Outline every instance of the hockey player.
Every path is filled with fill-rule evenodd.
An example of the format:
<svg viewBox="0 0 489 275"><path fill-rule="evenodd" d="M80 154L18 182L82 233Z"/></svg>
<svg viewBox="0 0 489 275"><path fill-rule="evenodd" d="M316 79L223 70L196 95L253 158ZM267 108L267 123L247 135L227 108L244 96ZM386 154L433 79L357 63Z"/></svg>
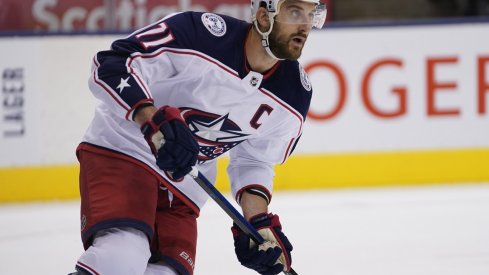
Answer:
<svg viewBox="0 0 489 275"><path fill-rule="evenodd" d="M311 84L298 60L312 27L321 28L326 16L325 6L316 0L252 0L252 24L226 16L209 13L185 12L171 15L124 38L113 42L110 50L98 52L94 58L89 88L98 101L93 120L77 150L77 156L80 163L81 233L85 250L76 264L77 274L123 275L128 274L192 274L196 260L197 217L208 196L187 174L194 166L214 183L216 176L216 158L229 151L230 163L227 169L233 195L241 207L244 216L263 236L266 242L258 247L236 226L232 227L235 251L241 264L262 274L276 274L290 269L292 245L282 231L278 215L269 213L268 207L272 197L273 166L285 161L292 152L301 135L312 92Z"/></svg>

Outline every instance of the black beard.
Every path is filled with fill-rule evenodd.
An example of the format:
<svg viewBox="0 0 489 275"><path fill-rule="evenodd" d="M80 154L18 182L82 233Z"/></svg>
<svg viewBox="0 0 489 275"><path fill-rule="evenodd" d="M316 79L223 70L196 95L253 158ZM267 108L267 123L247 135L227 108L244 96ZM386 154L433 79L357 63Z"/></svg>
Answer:
<svg viewBox="0 0 489 275"><path fill-rule="evenodd" d="M278 24L275 24L273 29L269 35L269 47L271 51L276 57L280 59L297 60L301 56L302 48L301 48L297 50L293 50L289 49L289 44L290 40L287 38L282 38L277 35L276 27L274 27Z"/></svg>

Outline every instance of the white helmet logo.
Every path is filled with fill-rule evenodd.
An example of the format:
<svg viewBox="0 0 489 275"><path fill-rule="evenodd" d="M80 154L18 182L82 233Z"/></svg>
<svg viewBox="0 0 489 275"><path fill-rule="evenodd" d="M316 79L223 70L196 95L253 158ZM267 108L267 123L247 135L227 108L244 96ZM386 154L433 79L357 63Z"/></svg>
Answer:
<svg viewBox="0 0 489 275"><path fill-rule="evenodd" d="M219 37L224 36L227 30L226 24L224 20L221 16L211 13L206 13L202 14L201 19L205 27L215 36Z"/></svg>

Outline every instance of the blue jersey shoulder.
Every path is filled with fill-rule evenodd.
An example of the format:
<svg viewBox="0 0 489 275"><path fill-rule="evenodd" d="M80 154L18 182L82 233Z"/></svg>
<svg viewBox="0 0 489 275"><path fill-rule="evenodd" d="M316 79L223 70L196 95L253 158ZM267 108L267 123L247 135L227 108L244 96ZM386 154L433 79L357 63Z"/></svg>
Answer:
<svg viewBox="0 0 489 275"><path fill-rule="evenodd" d="M312 88L311 83L306 73L298 61L283 60L273 74L269 76L266 80L262 82L262 87L268 90L299 112L305 120L309 108L312 95Z"/></svg>
<svg viewBox="0 0 489 275"><path fill-rule="evenodd" d="M129 53L134 52L150 53L158 50L163 47L189 49L201 52L220 60L225 61L228 53L233 52L232 49L243 48L245 38L250 26L247 22L227 16L210 13L194 12L183 12L171 15L155 23L137 31L126 38L117 40L112 45L112 49L121 52Z"/></svg>
<svg viewBox="0 0 489 275"><path fill-rule="evenodd" d="M169 46L196 50L209 56L221 62L238 71L244 63L240 62L239 57L244 58L244 45L247 33L250 27L250 23L231 17L212 13L192 12L185 12L166 19L166 22L176 38Z"/></svg>

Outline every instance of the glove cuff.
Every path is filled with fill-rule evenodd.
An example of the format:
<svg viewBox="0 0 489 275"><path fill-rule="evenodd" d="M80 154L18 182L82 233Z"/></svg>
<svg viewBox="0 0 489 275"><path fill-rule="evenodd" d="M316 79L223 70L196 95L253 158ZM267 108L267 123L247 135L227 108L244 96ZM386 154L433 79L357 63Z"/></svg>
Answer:
<svg viewBox="0 0 489 275"><path fill-rule="evenodd" d="M279 216L272 213L267 213L263 212L263 213L258 214L250 218L250 222L255 228L260 229L266 227L279 228L281 231L282 227L279 218Z"/></svg>
<svg viewBox="0 0 489 275"><path fill-rule="evenodd" d="M257 214L253 216L249 219L250 223L255 226L256 224L260 224L264 222L265 222L271 218L270 216L272 215L271 213L263 212L258 214Z"/></svg>

